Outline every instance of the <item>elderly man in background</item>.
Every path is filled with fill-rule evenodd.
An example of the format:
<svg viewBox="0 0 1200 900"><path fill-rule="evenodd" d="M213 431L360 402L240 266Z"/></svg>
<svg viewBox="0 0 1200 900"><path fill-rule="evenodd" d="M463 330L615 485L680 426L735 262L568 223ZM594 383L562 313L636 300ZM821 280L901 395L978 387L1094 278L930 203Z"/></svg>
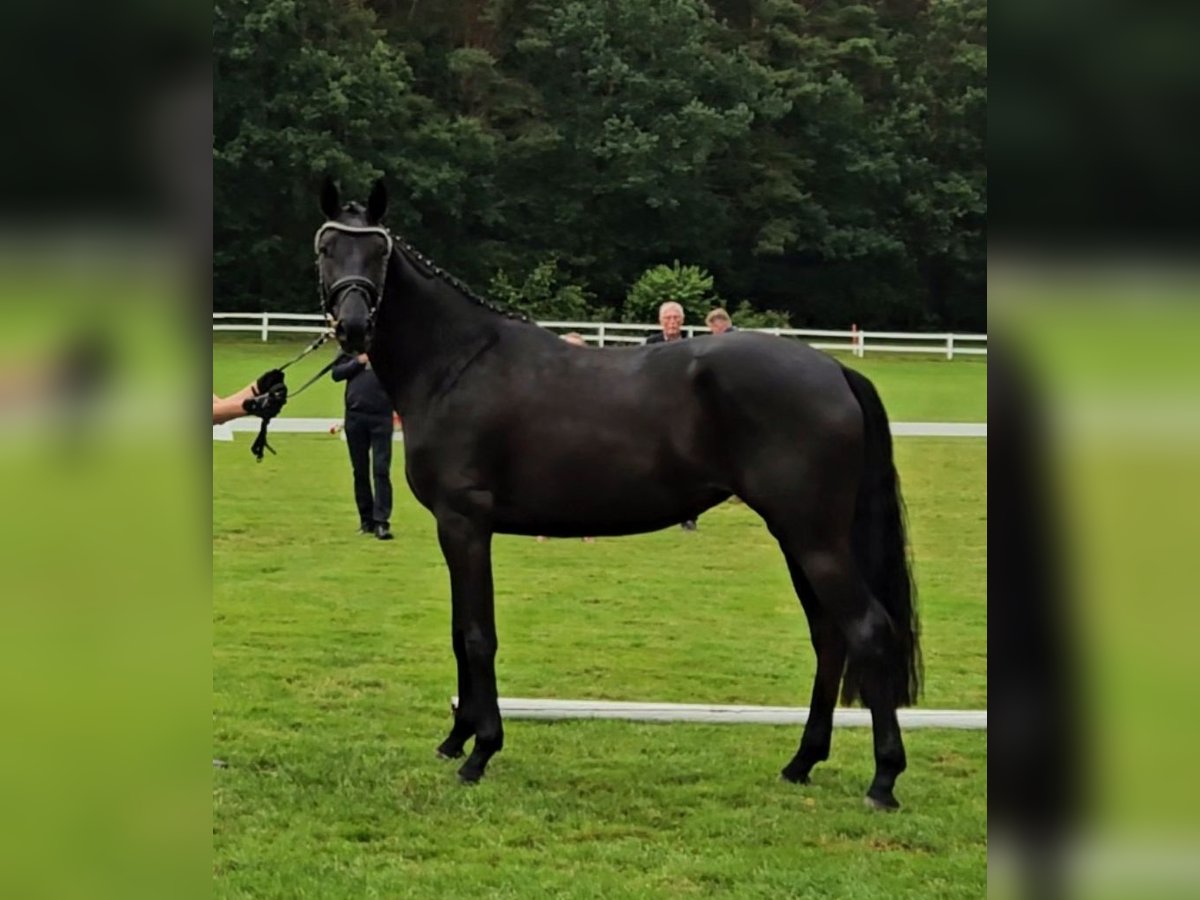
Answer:
<svg viewBox="0 0 1200 900"><path fill-rule="evenodd" d="M682 327L684 322L684 312L682 306L676 301L666 301L659 308L659 323L662 331L648 337L645 343L650 344L675 341L683 339Z"/></svg>

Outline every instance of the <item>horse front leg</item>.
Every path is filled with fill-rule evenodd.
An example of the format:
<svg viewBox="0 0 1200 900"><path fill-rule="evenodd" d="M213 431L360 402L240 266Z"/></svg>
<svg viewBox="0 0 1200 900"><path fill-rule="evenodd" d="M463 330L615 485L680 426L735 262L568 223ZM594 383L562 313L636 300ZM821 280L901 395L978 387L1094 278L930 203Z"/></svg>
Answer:
<svg viewBox="0 0 1200 900"><path fill-rule="evenodd" d="M458 704L454 711L454 723L448 736L437 748L437 755L444 759L456 759L462 756L465 743L474 735L474 727L470 720L463 712L470 702L471 690L471 682L463 630L456 616L452 616L452 645L456 660L458 692Z"/></svg>
<svg viewBox="0 0 1200 900"><path fill-rule="evenodd" d="M481 779L490 758L503 747L503 730L499 710L495 671L495 658L498 647L495 625L493 587L490 551L492 534L489 527L470 516L449 512L438 515L439 541L450 572L454 642L459 668L460 699L453 730L440 749L461 752L463 744L473 733L475 741L471 754L457 773L465 783Z"/></svg>

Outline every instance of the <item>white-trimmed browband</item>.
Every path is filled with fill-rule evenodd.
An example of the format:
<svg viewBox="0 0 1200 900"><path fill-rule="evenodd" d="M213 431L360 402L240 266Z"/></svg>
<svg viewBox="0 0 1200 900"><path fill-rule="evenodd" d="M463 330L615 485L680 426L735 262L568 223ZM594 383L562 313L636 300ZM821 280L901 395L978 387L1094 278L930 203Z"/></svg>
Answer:
<svg viewBox="0 0 1200 900"><path fill-rule="evenodd" d="M333 230L353 234L375 234L383 237L387 244L387 256L390 257L393 249L393 238L386 228L379 226L353 226L334 221L327 221L317 229L314 238L314 253L318 253L320 240L325 230Z"/></svg>

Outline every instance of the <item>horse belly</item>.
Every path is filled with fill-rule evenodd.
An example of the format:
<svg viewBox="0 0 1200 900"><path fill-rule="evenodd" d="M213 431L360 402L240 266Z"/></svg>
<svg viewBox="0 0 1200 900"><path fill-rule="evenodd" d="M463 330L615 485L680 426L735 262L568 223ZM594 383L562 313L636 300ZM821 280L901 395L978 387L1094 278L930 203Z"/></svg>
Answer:
<svg viewBox="0 0 1200 900"><path fill-rule="evenodd" d="M696 440L686 441L692 452L682 452L662 432L639 439L636 430L590 435L585 439L552 442L550 434L530 446L527 453L510 455L510 473L496 499L495 517L500 531L569 536L620 534L654 530L691 518L728 496L730 492L713 460L700 450Z"/></svg>

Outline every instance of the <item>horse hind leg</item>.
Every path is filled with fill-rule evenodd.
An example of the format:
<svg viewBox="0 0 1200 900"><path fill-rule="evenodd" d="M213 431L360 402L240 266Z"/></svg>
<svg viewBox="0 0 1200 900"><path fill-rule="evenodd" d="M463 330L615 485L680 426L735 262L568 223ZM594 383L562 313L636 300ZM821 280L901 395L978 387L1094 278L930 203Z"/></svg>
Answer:
<svg viewBox="0 0 1200 900"><path fill-rule="evenodd" d="M762 517L777 540L786 561L793 586L808 621L811 642L817 658L808 716L797 751L780 772L782 779L795 783L808 783L812 769L820 762L828 759L831 747L833 715L847 659L846 639L840 623L829 606L823 592L815 587L802 564L804 548L814 542L814 535L823 531L848 531L852 513L837 486L828 480L810 479L794 480L794 462L791 452L782 452L747 461L741 470L747 476L736 486L738 495ZM771 459L788 461L785 468L771 465ZM761 442L754 449L762 452Z"/></svg>
<svg viewBox="0 0 1200 900"><path fill-rule="evenodd" d="M899 663L901 654L891 617L869 590L859 574L849 547L839 549L808 550L800 557L801 565L819 600L843 634L849 663L857 675L863 702L871 711L876 765L874 777L866 795L868 805L881 809L894 809L900 807L894 795L895 780L906 769L906 757L896 712L897 686L894 679L902 676L903 668Z"/></svg>
<svg viewBox="0 0 1200 900"><path fill-rule="evenodd" d="M832 737L832 720L846 659L846 647L845 640L835 621L822 607L795 556L783 547L793 584L809 623L811 641L817 658L817 667L814 679L808 717L797 752L781 772L781 778L794 783L808 783L811 771L816 764L829 759Z"/></svg>

